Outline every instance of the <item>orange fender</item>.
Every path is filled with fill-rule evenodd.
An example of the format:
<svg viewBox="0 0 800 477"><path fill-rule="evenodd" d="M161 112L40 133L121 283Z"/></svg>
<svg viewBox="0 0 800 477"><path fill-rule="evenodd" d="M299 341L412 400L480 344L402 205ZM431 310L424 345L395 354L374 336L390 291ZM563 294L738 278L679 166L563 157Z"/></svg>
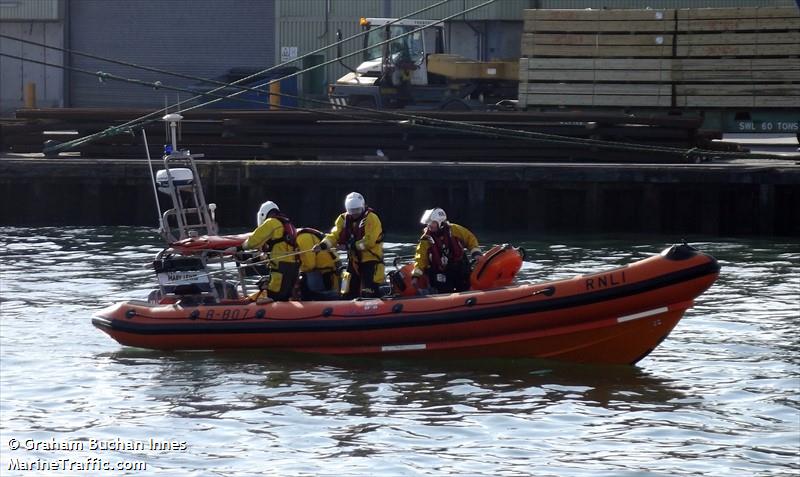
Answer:
<svg viewBox="0 0 800 477"><path fill-rule="evenodd" d="M471 290L485 290L510 285L522 266L524 254L524 250L519 248L515 248L508 244L494 246L477 260L470 277Z"/></svg>

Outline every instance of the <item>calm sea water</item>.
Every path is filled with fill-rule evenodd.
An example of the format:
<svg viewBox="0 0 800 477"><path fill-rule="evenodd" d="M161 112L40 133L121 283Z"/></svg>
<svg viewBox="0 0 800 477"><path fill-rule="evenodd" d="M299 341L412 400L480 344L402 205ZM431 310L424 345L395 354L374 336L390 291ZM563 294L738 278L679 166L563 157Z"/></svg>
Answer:
<svg viewBox="0 0 800 477"><path fill-rule="evenodd" d="M144 266L160 248L153 230L141 228L0 228L0 475L171 475L210 476L285 475L676 476L800 476L800 245L791 241L713 239L693 244L721 260L722 275L659 348L635 367L578 366L528 360L455 362L371 360L252 352L164 353L122 347L89 324L93 312L115 301L146 297L155 279ZM555 279L622 264L654 254L669 244L664 237L635 236L606 240L566 237L519 243L530 251L522 273L525 280ZM389 256L411 252L410 243L388 243Z"/></svg>

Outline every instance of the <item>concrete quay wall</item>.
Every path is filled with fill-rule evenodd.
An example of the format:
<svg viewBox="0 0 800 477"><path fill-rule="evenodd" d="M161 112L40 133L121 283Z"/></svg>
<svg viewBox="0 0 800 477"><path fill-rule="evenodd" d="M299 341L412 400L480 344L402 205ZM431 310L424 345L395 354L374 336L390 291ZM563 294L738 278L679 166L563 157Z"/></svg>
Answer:
<svg viewBox="0 0 800 477"><path fill-rule="evenodd" d="M252 228L259 203L274 199L297 225L327 229L341 209L344 196L352 190L360 191L379 214L389 235L415 235L419 230L418 220L425 207L442 206L452 220L480 231L542 233L648 233L678 235L767 236L800 236L800 166L792 161L754 159L681 165L611 164L434 163L373 161L197 161L208 201L218 204L217 215L221 230L231 232ZM15 226L101 225L157 225L157 215L148 165L140 160L109 160L61 157L57 159L4 157L0 159L0 225Z"/></svg>

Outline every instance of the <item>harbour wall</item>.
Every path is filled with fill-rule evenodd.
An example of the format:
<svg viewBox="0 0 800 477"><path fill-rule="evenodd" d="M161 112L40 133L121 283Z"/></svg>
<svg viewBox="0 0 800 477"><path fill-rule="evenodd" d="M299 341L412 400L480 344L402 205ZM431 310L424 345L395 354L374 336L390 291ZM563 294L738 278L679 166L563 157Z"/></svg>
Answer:
<svg viewBox="0 0 800 477"><path fill-rule="evenodd" d="M275 200L297 225L327 229L341 210L344 196L352 190L360 191L382 219L387 234L412 235L419 232L418 220L423 210L437 205L446 209L450 219L479 231L537 234L570 233L643 233L679 236L704 235L729 236L800 236L800 166L790 161L748 160L675 165L653 164L553 164L355 161L197 161L208 201L218 204L217 218L223 233L253 228L258 207L264 200ZM13 226L158 225L150 171L142 160L94 159L62 157L57 159L0 157L0 225Z"/></svg>

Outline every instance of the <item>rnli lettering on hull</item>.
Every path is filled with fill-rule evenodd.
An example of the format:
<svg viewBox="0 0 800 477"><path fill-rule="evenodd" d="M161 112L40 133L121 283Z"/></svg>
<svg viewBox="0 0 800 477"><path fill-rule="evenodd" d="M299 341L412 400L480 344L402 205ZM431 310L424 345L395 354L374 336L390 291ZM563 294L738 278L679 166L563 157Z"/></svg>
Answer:
<svg viewBox="0 0 800 477"><path fill-rule="evenodd" d="M585 282L586 290L592 290L608 288L626 283L625 271L617 271L585 278Z"/></svg>

